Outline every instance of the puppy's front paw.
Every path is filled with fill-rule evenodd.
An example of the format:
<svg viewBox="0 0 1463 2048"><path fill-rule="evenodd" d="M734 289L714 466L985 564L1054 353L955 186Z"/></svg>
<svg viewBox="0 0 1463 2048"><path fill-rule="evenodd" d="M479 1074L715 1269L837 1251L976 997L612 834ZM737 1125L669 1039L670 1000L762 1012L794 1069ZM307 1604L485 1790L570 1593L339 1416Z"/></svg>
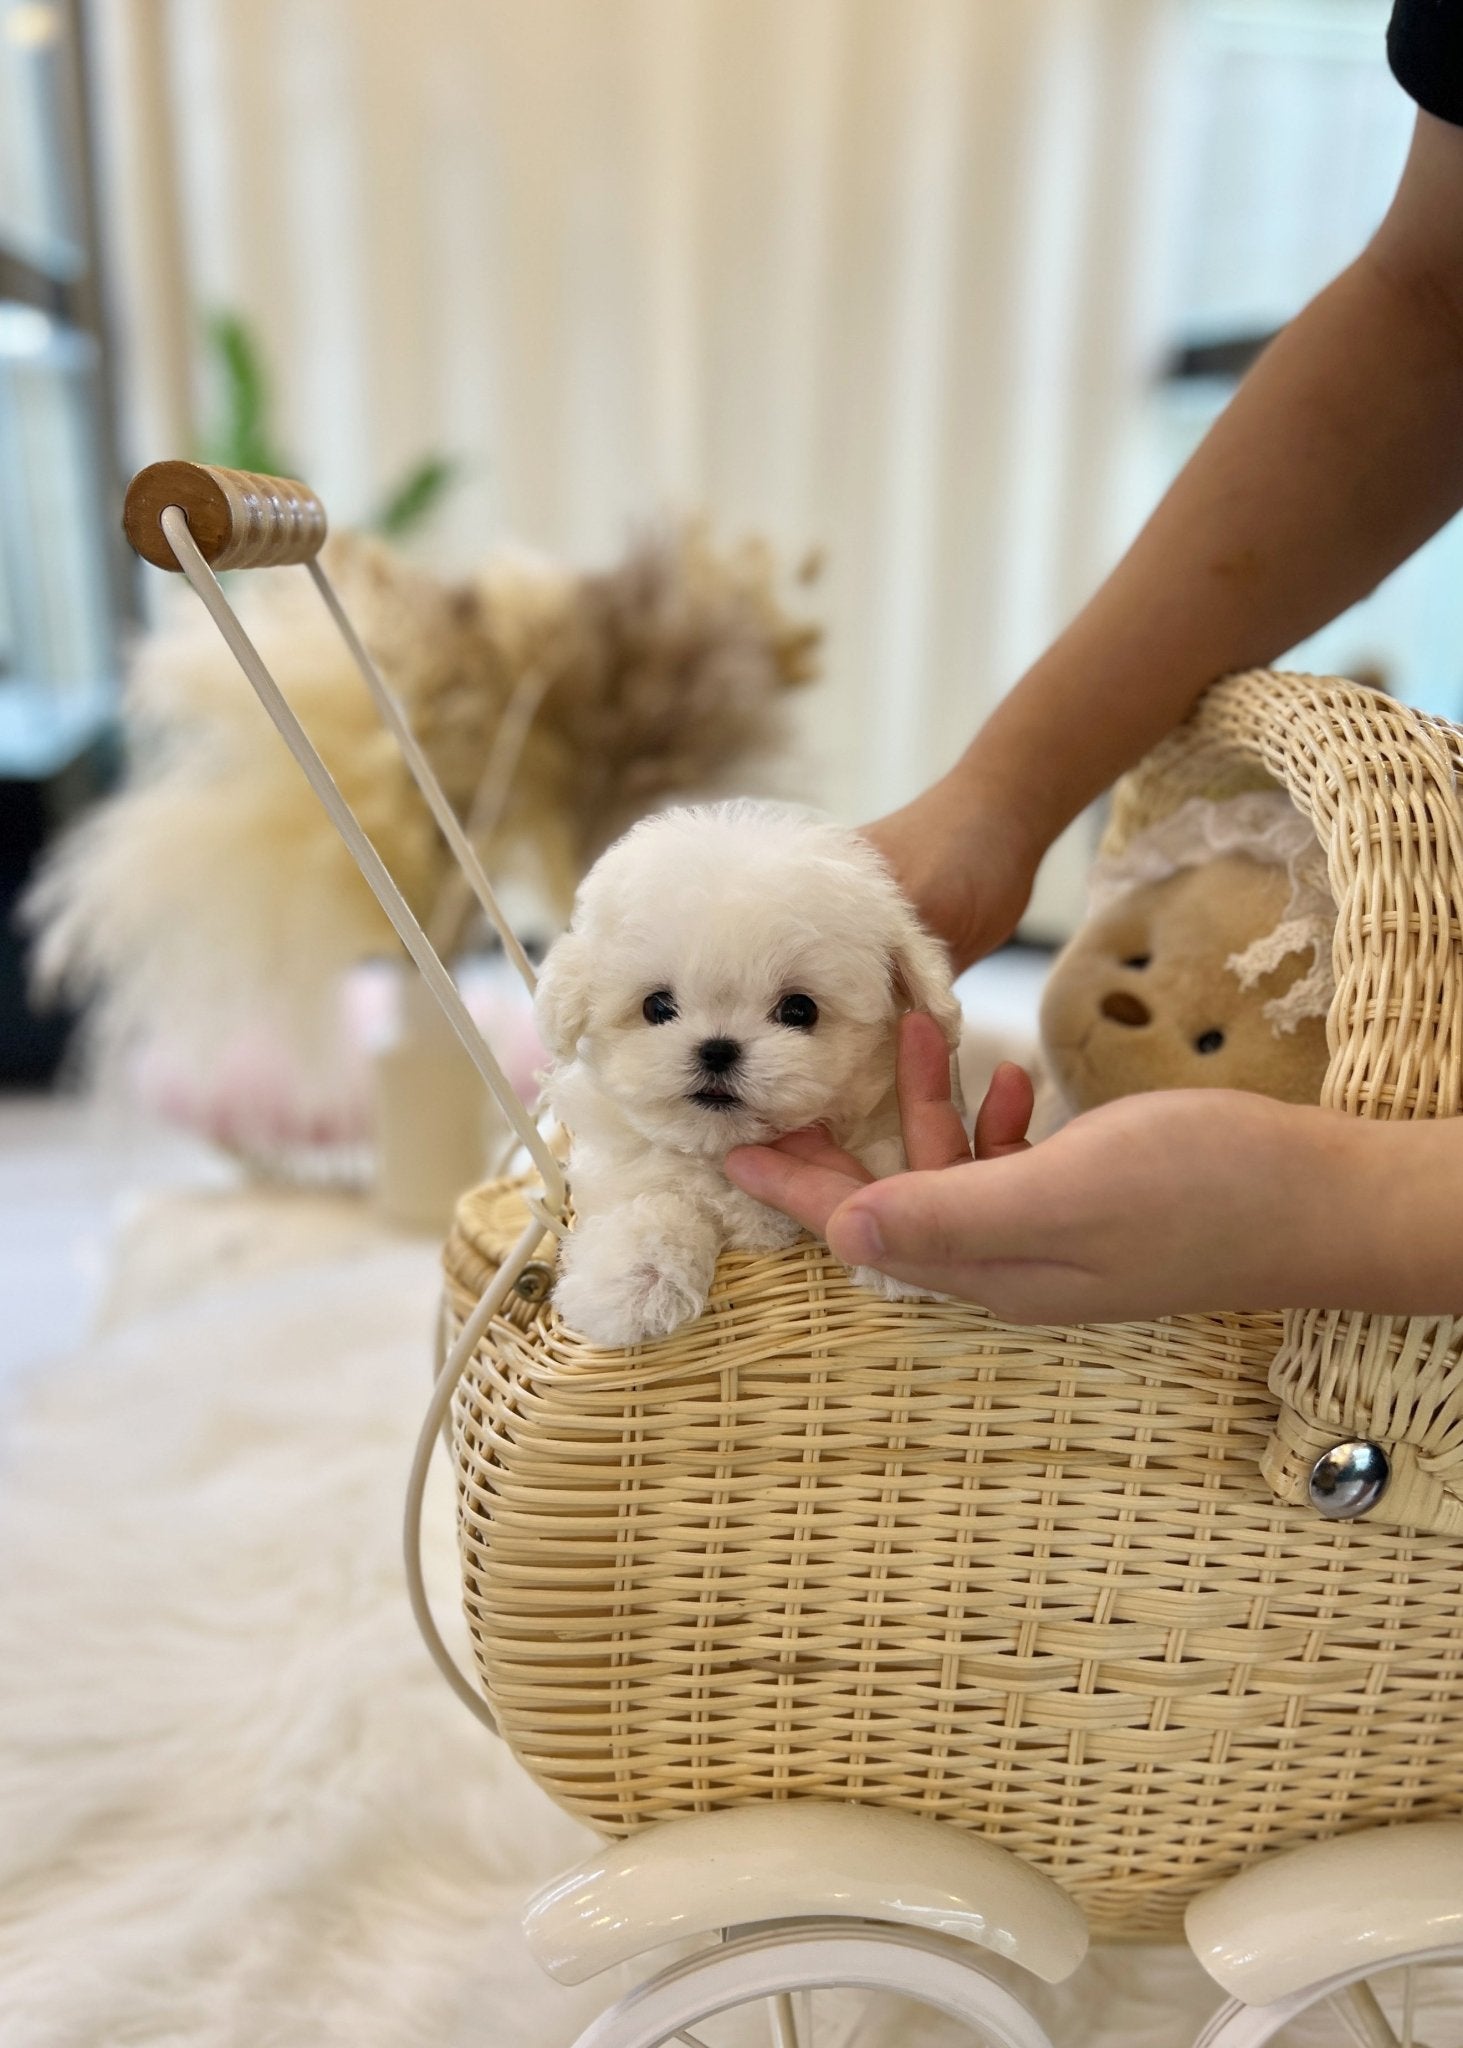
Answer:
<svg viewBox="0 0 1463 2048"><path fill-rule="evenodd" d="M570 1264L553 1289L553 1305L567 1324L601 1348L618 1352L635 1343L648 1343L696 1320L707 1304L707 1289L694 1271L670 1257L653 1257L642 1252L619 1264L599 1259Z"/></svg>
<svg viewBox="0 0 1463 2048"><path fill-rule="evenodd" d="M697 1286L693 1276L671 1264L644 1260L624 1276L623 1309L625 1320L638 1334L619 1341L638 1342L662 1338L700 1317L706 1308L707 1290Z"/></svg>
<svg viewBox="0 0 1463 2048"><path fill-rule="evenodd" d="M927 1290L915 1287L877 1269L865 1266L846 1269L853 1284L888 1301L914 1300L931 1301L947 1298Z"/></svg>
<svg viewBox="0 0 1463 2048"><path fill-rule="evenodd" d="M570 1272L555 1287L554 1300L562 1319L580 1335L602 1348L624 1348L665 1337L700 1316L706 1306L706 1295L688 1275L644 1258L611 1273Z"/></svg>

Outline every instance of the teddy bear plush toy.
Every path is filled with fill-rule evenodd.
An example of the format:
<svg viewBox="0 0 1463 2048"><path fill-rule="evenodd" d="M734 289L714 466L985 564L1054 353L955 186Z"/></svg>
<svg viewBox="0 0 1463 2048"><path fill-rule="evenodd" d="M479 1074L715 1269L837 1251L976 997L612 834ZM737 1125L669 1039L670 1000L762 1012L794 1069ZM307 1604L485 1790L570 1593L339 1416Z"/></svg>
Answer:
<svg viewBox="0 0 1463 2048"><path fill-rule="evenodd" d="M1041 1008L1042 1067L1050 1095L1037 1119L1048 1127L1118 1097L1148 1090L1196 1087L1236 1088L1304 1104L1318 1102L1328 1062L1325 1019L1332 991L1330 951L1336 916L1320 849L1308 824L1279 793L1258 792L1222 801L1194 800L1129 843L1120 855L1099 859L1092 877L1090 917L1053 965Z"/></svg>

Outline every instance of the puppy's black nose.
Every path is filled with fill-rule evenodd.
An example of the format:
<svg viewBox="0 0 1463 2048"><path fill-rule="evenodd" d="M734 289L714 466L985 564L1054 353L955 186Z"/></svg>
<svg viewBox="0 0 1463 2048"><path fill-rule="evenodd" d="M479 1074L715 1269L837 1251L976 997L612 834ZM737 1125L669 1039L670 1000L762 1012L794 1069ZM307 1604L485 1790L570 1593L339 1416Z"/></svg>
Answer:
<svg viewBox="0 0 1463 2048"><path fill-rule="evenodd" d="M725 1038L713 1038L702 1042L698 1049L698 1059L703 1069L713 1074L725 1073L735 1066L741 1056L741 1048L738 1042Z"/></svg>

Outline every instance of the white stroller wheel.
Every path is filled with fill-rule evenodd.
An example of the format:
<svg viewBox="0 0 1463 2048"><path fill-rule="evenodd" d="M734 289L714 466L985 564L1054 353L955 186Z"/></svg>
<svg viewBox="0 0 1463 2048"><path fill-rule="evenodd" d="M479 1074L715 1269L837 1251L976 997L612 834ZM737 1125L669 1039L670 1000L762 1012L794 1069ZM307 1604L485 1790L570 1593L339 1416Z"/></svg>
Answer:
<svg viewBox="0 0 1463 2048"><path fill-rule="evenodd" d="M981 1966L980 1953L967 1941L905 1927L839 1920L776 1923L737 1934L718 1946L671 1965L607 2009L579 2038L573 2048L662 2048L689 2040L701 2048L693 2029L720 2016L763 2004L767 2020L759 2039L786 2048L836 2048L834 2035L818 2035L817 1992L856 1989L902 1996L969 2026L972 2048L1051 2048L1050 2038L1024 2005ZM799 2017L799 1994L812 1994L811 2018L806 2000Z"/></svg>
<svg viewBox="0 0 1463 2048"><path fill-rule="evenodd" d="M1339 2040L1382 2048L1463 2048L1463 1946L1458 1941L1463 1883L1463 1827L1451 1820L1359 1831L1262 1859L1191 1903L1185 1928L1196 1957L1232 1998L1201 2035L1197 2048L1306 2048Z"/></svg>
<svg viewBox="0 0 1463 2048"><path fill-rule="evenodd" d="M1463 2048L1463 1945L1391 1957L1383 1964L1320 1980L1268 2005L1249 2005L1235 1999L1217 2013L1195 2042L1195 2048L1314 2048L1323 2043L1368 2048Z"/></svg>

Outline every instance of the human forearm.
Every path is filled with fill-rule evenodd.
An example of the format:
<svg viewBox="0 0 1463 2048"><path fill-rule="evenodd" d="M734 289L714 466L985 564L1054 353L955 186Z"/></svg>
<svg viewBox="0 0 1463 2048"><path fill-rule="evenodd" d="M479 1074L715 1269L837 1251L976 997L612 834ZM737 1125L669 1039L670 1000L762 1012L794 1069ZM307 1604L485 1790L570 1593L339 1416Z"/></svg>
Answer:
<svg viewBox="0 0 1463 2048"><path fill-rule="evenodd" d="M1306 1121L1299 1127L1306 1141L1289 1166L1307 1219L1303 1294L1288 1305L1345 1307L1399 1315L1463 1314L1463 1119L1386 1122L1292 1110Z"/></svg>
<svg viewBox="0 0 1463 2048"><path fill-rule="evenodd" d="M1181 718L1204 687L1220 673L1264 664L1365 594L1463 504L1463 325L1370 250L1277 338L1106 584L993 715L956 772L970 793L1016 803L1047 840Z"/></svg>
<svg viewBox="0 0 1463 2048"><path fill-rule="evenodd" d="M1106 583L992 715L958 764L922 796L869 831L959 967L1008 936L1024 908L1038 860L1062 827L1183 717L1205 687L1223 673L1268 662L1361 596L1463 504L1463 132L1422 114L1397 198L1368 250L1288 327L1261 360Z"/></svg>

